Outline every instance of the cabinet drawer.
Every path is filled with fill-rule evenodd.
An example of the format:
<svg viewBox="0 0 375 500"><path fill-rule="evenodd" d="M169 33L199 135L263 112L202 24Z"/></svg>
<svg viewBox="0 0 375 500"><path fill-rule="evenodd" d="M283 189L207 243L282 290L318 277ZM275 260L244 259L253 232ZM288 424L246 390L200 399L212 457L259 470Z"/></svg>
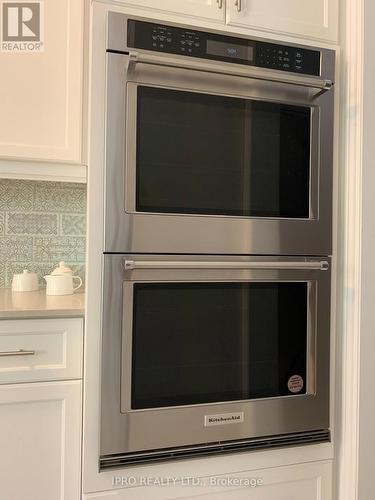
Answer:
<svg viewBox="0 0 375 500"><path fill-rule="evenodd" d="M83 320L79 318L66 318L62 319L14 320L0 320L0 384L36 381L43 381L67 379L78 379L82 377Z"/></svg>

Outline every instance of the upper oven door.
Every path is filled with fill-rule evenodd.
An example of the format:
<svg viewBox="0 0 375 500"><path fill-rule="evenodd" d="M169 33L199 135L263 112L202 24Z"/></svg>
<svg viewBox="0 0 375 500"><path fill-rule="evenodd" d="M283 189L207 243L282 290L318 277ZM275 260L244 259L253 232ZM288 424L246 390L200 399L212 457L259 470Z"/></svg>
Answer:
<svg viewBox="0 0 375 500"><path fill-rule="evenodd" d="M277 72L263 70L260 77L252 68L233 71L234 64L205 62L203 66L189 60L182 65L178 58L150 55L133 60L130 55L108 54L106 197L106 251L113 252L240 254L292 254L329 255L331 251L331 219L333 90L322 93L298 75L292 80L278 78Z"/></svg>

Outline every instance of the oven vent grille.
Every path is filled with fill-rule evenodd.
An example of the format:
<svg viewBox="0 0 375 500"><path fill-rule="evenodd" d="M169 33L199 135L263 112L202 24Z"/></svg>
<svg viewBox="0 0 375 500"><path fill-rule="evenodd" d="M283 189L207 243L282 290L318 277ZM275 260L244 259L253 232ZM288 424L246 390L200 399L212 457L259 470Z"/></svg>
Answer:
<svg viewBox="0 0 375 500"><path fill-rule="evenodd" d="M231 453L291 446L313 444L330 441L330 430L315 431L259 438L233 441L211 443L200 445L175 448L162 449L155 451L146 451L124 454L109 455L100 457L99 465L101 470L141 464L179 459L207 456L224 453Z"/></svg>

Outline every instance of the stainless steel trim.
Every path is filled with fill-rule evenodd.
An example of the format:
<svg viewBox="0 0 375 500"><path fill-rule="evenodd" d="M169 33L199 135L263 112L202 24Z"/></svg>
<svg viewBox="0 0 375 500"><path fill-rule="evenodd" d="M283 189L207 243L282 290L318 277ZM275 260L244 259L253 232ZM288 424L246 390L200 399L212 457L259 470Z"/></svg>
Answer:
<svg viewBox="0 0 375 500"><path fill-rule="evenodd" d="M175 90L200 93L206 93L210 95L218 95L233 98L248 99L252 101L277 102L284 104L287 102L292 105L310 107L311 111L310 136L310 176L309 197L310 201L309 214L309 218L299 220L317 220L319 216L319 157L320 139L319 135L320 119L320 110L318 106L305 102L296 101L292 99L278 101L275 99L260 95L252 96L253 92L247 91L247 95L237 95L233 94L233 78L231 81L231 94L229 91L216 93L211 86L209 90L205 90L193 88L182 88L178 85L170 86L163 85L161 81L155 79L152 84L144 83L137 78L137 82L130 80L127 83L126 122L126 151L125 184L126 188L125 205L125 209L128 214L153 215L157 217L163 217L168 216L170 217L209 218L212 222L213 218L234 220L238 220L239 216L224 215L180 214L165 212L161 215L153 212L137 212L136 207L136 173L137 151L137 98L138 86L143 85L150 87ZM293 219L273 217L274 218L261 217L260 220L264 221L268 219L288 221ZM241 216L240 220L253 220L257 218L252 216Z"/></svg>
<svg viewBox="0 0 375 500"><path fill-rule="evenodd" d="M237 12L241 12L242 7L242 3L241 0L235 0L234 4L237 8Z"/></svg>
<svg viewBox="0 0 375 500"><path fill-rule="evenodd" d="M149 261L143 260L139 261L131 260L124 258L124 270L145 269L264 269L262 270L272 269L276 270L281 269L301 269L299 270L310 269L325 271L329 269L329 263L323 259L323 261L289 262L262 261L256 262L228 261Z"/></svg>
<svg viewBox="0 0 375 500"><path fill-rule="evenodd" d="M307 315L308 313L307 322L307 348L306 371L306 385L307 393L313 395L317 395L317 345L318 337L317 326L318 310L317 306L318 302L318 286L317 281L310 281L308 284L308 308Z"/></svg>
<svg viewBox="0 0 375 500"><path fill-rule="evenodd" d="M223 5L223 0L217 0L218 8L221 9L222 9Z"/></svg>
<svg viewBox="0 0 375 500"><path fill-rule="evenodd" d="M310 219L319 220L320 212L319 194L321 192L319 188L320 164L319 160L320 154L320 132L321 122L320 117L321 115L319 106L311 106L310 153L310 177L309 196L310 202L309 213ZM318 97L316 93L314 97Z"/></svg>
<svg viewBox="0 0 375 500"><path fill-rule="evenodd" d="M173 280L169 278L147 279L147 275L153 271L147 270L139 271L143 276L134 280L123 281L123 306L122 329L121 402L121 411L125 414L147 413L160 410L170 411L197 407L203 407L212 412L229 404L241 404L250 403L255 400L242 400L220 401L211 403L161 407L150 409L133 409L131 405L133 328L134 283L168 283L172 282L187 283L192 280L185 279L173 269ZM291 394L284 396L275 396L255 399L258 402L289 398L303 398L310 397L316 394L316 349L317 333L316 328L317 298L317 280L287 279L259 277L256 279L248 278L244 281L271 281L282 282L287 281L306 282L308 287L308 300L306 332L307 337L306 382L306 392L301 394ZM210 270L216 273L216 279L202 275L203 271L195 270L201 275L192 281L197 282L241 282L232 273L231 278L225 278L216 272L218 268L214 268ZM286 272L282 268L272 272ZM219 268L219 273L223 273L223 268ZM229 272L238 272L238 268Z"/></svg>
<svg viewBox="0 0 375 500"><path fill-rule="evenodd" d="M6 351L0 352L0 357L17 356L31 355L35 355L36 353L36 352L32 350L28 350L21 349L14 351Z"/></svg>
<svg viewBox="0 0 375 500"><path fill-rule="evenodd" d="M180 458L185 458L201 456L209 456L214 454L233 453L241 451L286 447L286 446L307 445L331 441L330 430L319 430L308 432L296 433L274 436L267 436L251 439L226 442L212 443L196 446L190 446L152 451L111 455L100 457L100 470L144 463L164 461Z"/></svg>
<svg viewBox="0 0 375 500"><path fill-rule="evenodd" d="M179 58L158 56L131 51L129 53L128 69L133 69L138 63L141 64L155 65L167 67L178 68L207 73L221 74L229 76L234 76L269 81L276 83L288 84L316 89L318 89L324 92L330 90L333 85L333 81L314 77L310 77L286 74L280 74L277 71L270 73L261 74L258 67L255 72L251 67L247 67L245 72L243 68L237 68L231 67L230 71L225 65L216 65L211 62L203 63L191 60L186 61Z"/></svg>

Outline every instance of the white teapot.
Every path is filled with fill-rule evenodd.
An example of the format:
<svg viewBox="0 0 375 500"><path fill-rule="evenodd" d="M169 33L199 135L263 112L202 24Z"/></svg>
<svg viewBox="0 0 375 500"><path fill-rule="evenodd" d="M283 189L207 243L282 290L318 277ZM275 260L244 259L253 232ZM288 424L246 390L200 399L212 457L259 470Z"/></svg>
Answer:
<svg viewBox="0 0 375 500"><path fill-rule="evenodd" d="M46 292L47 295L69 295L73 294L75 290L79 289L82 285L82 279L78 276L73 276L73 271L69 267L65 266L65 262L61 261L56 269L49 275L43 276L47 283ZM79 284L76 286L74 286L74 280L78 280Z"/></svg>

